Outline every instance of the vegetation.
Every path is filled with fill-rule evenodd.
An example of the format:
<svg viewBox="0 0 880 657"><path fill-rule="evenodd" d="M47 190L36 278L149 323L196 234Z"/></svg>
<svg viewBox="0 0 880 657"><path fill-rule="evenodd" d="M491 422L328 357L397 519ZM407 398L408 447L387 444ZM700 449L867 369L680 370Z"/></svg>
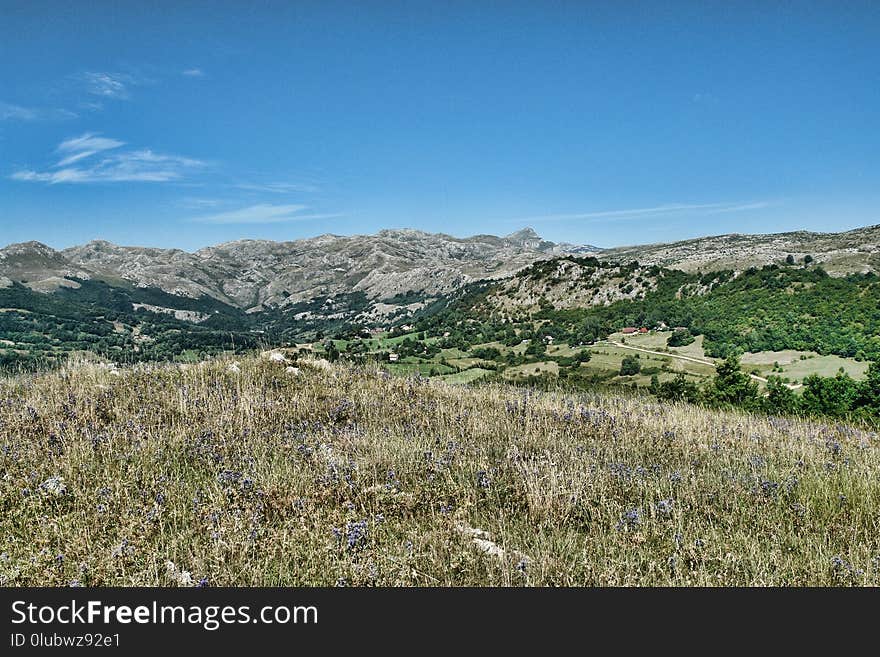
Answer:
<svg viewBox="0 0 880 657"><path fill-rule="evenodd" d="M804 381L802 395L798 395L778 377L771 377L768 381L766 392L762 394L758 384L746 374L735 356L730 356L717 366L716 374L709 384L702 389L694 383L688 382L683 374L663 383L652 381L650 389L658 398L670 401L687 401L717 408L739 408L754 412L782 415L828 416L856 421L861 420L874 425L880 424L880 361L871 362L865 381L856 381L842 372L834 377L808 376Z"/></svg>
<svg viewBox="0 0 880 657"><path fill-rule="evenodd" d="M219 301L183 299L176 306L189 305L185 310L211 316L203 325L176 319L173 315L134 309L133 303L159 303L168 302L166 293L155 290L132 290L131 295L123 289L110 287L101 282L81 281L78 290L63 290L55 294L41 294L19 284L0 290L0 337L5 341L0 356L0 367L9 371L41 369L61 364L69 353L87 351L120 362L139 362L172 360L184 358L197 359L227 351L254 350L260 343L258 333L235 328L237 311L227 306L220 321ZM215 323L231 322L231 328L218 328Z"/></svg>
<svg viewBox="0 0 880 657"><path fill-rule="evenodd" d="M724 358L731 353L774 351L789 349L852 357L868 360L880 357L880 280L873 273L831 277L820 267L784 267L769 265L762 268L753 268L736 275L731 271L694 274L656 268L657 286L640 299L618 301L606 306L558 309L546 306L522 319L519 324L539 322L558 339L574 344L586 344L605 337L625 326L653 327L663 324L688 328L690 334L703 336L707 355ZM483 301L491 291L483 287L422 322L424 329L436 324L453 325L462 320L482 326L488 319ZM536 265L545 276L552 263Z"/></svg>
<svg viewBox="0 0 880 657"><path fill-rule="evenodd" d="M682 329L674 330L667 340L667 347L683 347L692 344L695 340L695 338L688 329L684 328Z"/></svg>
<svg viewBox="0 0 880 657"><path fill-rule="evenodd" d="M641 362L638 355L629 355L623 358L620 369L620 376L628 376L638 374L641 370Z"/></svg>
<svg viewBox="0 0 880 657"><path fill-rule="evenodd" d="M417 377L391 377L366 368L301 360L299 377L269 360L244 359L234 369L226 359L188 366L139 365L117 371L85 363L71 364L55 373L14 377L0 383L0 506L0 585L512 585L880 585L880 485L877 435L847 424L773 418L617 394L543 392L501 385L468 388ZM731 371L723 378L738 390L744 382Z"/></svg>
<svg viewBox="0 0 880 657"><path fill-rule="evenodd" d="M287 308L249 314L208 297L197 299L177 297L161 290L77 279L53 294L41 294L19 284L0 290L0 369L12 372L34 371L61 366L69 356L87 352L116 363L171 361L193 362L226 353L241 353L267 346L286 346L307 339L314 351L328 360L361 363L380 360L392 374L438 376L462 383L492 383L503 379L540 387L559 385L572 390L592 390L620 384L648 388L661 399L749 409L756 412L820 415L875 421L880 408L860 380L866 366L854 366L880 357L880 281L872 274L833 278L811 263L754 268L738 274L727 271L692 274L631 263L621 267L592 258L566 258L587 281L601 280L624 290L631 276L645 295L604 305L559 309L545 297L526 312L509 308L502 313L490 300L503 283L483 282L469 286L375 338L365 325L345 321L369 305L363 292L316 299ZM747 351L779 354L788 351L817 359L764 370L761 386L729 358ZM684 327L671 332L656 330L644 335L654 356L601 345L603 340L624 325L655 328ZM521 271L516 278L539 286L560 283L559 261L547 260ZM662 353L697 355L690 362L662 357ZM728 360L717 367L703 356ZM326 307L339 319L326 320ZM412 300L421 292L395 299ZM850 374L835 371L841 366L849 368Z"/></svg>

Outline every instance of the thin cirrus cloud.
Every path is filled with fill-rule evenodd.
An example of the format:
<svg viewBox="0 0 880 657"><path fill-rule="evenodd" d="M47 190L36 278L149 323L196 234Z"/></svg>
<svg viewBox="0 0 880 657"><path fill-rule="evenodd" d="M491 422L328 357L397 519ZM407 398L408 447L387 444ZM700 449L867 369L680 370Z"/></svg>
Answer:
<svg viewBox="0 0 880 657"><path fill-rule="evenodd" d="M316 185L305 183L273 182L275 183L240 183L235 185L236 188L248 191L265 192L278 194L297 193L310 193L320 191Z"/></svg>
<svg viewBox="0 0 880 657"><path fill-rule="evenodd" d="M88 93L102 98L120 100L128 100L131 96L130 87L139 83L133 76L127 74L106 72L93 72L80 73L76 78L81 82Z"/></svg>
<svg viewBox="0 0 880 657"><path fill-rule="evenodd" d="M215 214L195 217L190 220L199 223L224 225L239 224L267 224L330 218L341 216L340 214L301 214L302 210L307 210L309 206L293 204L283 205L258 204L236 210Z"/></svg>
<svg viewBox="0 0 880 657"><path fill-rule="evenodd" d="M195 67L189 68L182 71L182 75L189 77L204 77L205 75L204 71L201 68Z"/></svg>
<svg viewBox="0 0 880 657"><path fill-rule="evenodd" d="M179 156L156 153L149 149L119 150L126 145L123 141L101 136L95 133L86 133L60 143L55 152L62 158L46 171L22 170L11 174L13 180L54 184L65 183L138 182L168 182L182 179L189 173L205 165L203 161Z"/></svg>
<svg viewBox="0 0 880 657"><path fill-rule="evenodd" d="M49 109L26 107L19 105L0 101L0 121L10 120L11 121L21 121L28 122L46 120L59 120L75 118L78 116L73 112L62 109Z"/></svg>
<svg viewBox="0 0 880 657"><path fill-rule="evenodd" d="M652 207L598 211L579 213L543 215L513 220L519 222L595 220L599 219L616 220L633 219L694 212L701 212L705 214L714 214L736 212L761 209L769 207L773 204L768 201L756 201L758 202L736 203L684 204L670 204Z"/></svg>
<svg viewBox="0 0 880 657"><path fill-rule="evenodd" d="M102 151L115 149L125 145L125 142L114 139L102 137L93 133L86 133L80 136L63 141L56 149L57 153L67 154L54 166L61 167L67 166L81 160L85 159Z"/></svg>

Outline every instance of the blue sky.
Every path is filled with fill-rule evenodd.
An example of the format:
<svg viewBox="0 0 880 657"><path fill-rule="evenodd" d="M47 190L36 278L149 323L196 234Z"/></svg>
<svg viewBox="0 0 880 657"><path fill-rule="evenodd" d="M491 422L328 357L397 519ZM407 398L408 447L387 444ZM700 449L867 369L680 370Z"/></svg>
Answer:
<svg viewBox="0 0 880 657"><path fill-rule="evenodd" d="M875 3L800 3L452 2L309 2L119 3L0 2L0 243L37 239L59 248L93 239L191 250L237 238L293 239L326 233L351 234L406 227L463 236L479 233L508 234L529 224L548 239L605 246L672 240L708 234L806 229L829 231L880 223L880 11Z"/></svg>

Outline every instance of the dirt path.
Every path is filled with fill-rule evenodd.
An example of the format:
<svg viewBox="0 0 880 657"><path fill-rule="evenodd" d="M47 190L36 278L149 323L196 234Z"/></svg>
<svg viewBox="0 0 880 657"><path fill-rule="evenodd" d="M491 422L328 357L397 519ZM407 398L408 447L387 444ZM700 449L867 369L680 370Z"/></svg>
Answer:
<svg viewBox="0 0 880 657"><path fill-rule="evenodd" d="M619 348L642 352L655 355L673 358L710 366L714 368L717 365L715 361L667 352L662 352L628 345L618 342L607 340L596 344L609 344ZM767 384L768 380L763 377L749 373L749 376L753 379L761 382ZM794 390L802 387L802 384L788 384L787 382L786 386L790 389Z"/></svg>

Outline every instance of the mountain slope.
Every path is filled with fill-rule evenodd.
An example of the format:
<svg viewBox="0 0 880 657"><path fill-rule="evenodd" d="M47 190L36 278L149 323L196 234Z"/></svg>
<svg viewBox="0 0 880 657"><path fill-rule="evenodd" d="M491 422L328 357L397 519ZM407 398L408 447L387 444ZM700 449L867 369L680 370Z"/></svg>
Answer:
<svg viewBox="0 0 880 657"><path fill-rule="evenodd" d="M657 287L658 278L663 275L661 269L655 266L644 266L634 262L623 264L602 261L593 257L562 256L554 259L538 262L497 283L485 297L481 309L488 313L500 313L504 315L516 315L523 311L534 312L544 308L564 309L606 306L618 301L631 301L641 299Z"/></svg>
<svg viewBox="0 0 880 657"><path fill-rule="evenodd" d="M422 298L435 297L448 293L471 281L505 276L539 259L563 253L563 248L540 238L531 228L503 237L484 235L462 238L411 230L385 230L371 236L344 236L328 235L288 242L241 240L205 248L193 253L170 249L152 249L118 246L101 241L67 249L62 252L65 258L84 267L112 273L141 286L158 288L178 295L196 298L205 295L249 311L289 307L318 298L332 298L340 295L363 293L380 315L387 314L379 303L391 301L395 296L416 293Z"/></svg>
<svg viewBox="0 0 880 657"><path fill-rule="evenodd" d="M602 250L602 257L607 259L636 260L643 264L654 264L691 272L701 271L740 270L781 262L790 254L798 261L809 255L832 275L874 272L880 271L880 224L839 233L820 233L804 231L758 235L733 234L705 237L677 242L618 247Z"/></svg>
<svg viewBox="0 0 880 657"><path fill-rule="evenodd" d="M39 292L77 291L69 300L129 313L140 310L169 315L190 323L208 322L220 329L224 320L237 329L276 330L289 337L347 323L384 324L403 319L474 281L502 278L536 261L561 255L571 245L558 245L543 239L529 228L501 237L482 235L466 238L408 230L385 230L370 236L344 236L328 235L288 242L241 240L204 248L192 254L183 250L120 246L101 240L59 251L37 242L11 245L0 251L0 288L10 288L15 282ZM110 286L83 286L84 281L99 281ZM242 321L242 310L254 317Z"/></svg>
<svg viewBox="0 0 880 657"><path fill-rule="evenodd" d="M49 292L63 286L77 286L66 278L73 277L87 279L93 276L94 272L70 261L57 251L39 242L31 241L26 243L12 244L0 249L0 288L10 287L15 282L22 283L35 290Z"/></svg>

